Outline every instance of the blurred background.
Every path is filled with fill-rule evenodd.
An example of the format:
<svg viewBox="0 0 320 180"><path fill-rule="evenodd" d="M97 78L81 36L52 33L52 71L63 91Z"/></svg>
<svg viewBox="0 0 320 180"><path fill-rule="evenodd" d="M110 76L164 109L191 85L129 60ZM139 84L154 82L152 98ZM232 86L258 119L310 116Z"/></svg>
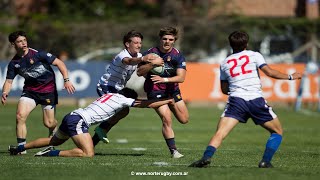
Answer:
<svg viewBox="0 0 320 180"><path fill-rule="evenodd" d="M233 30L245 30L250 36L249 49L261 52L267 62L282 71L291 73L297 70L305 72L306 63L313 63L308 66L310 71L306 73L304 82L288 82L282 83L262 77L267 99L277 102L296 102L298 96L303 101L319 103L319 83L317 63L320 56L319 52L320 44L318 40L320 36L319 0L176 0L90 0L66 0L62 1L50 0L0 0L0 66L0 79L1 87L5 79L6 65L15 53L8 41L8 34L13 31L22 30L28 32L28 41L30 47L47 51L66 61L68 67L71 72L71 78L76 84L78 91L74 96L80 98L96 96L95 91L95 85L114 55L122 49L122 38L125 33L133 29L142 32L144 36L142 52L149 48L157 45L159 29L164 26L174 26L179 28L180 34L176 47L185 54L188 64L188 72L187 79L182 85L182 89L185 99L195 102L212 102L223 101L227 98L221 94L219 84L218 64L230 53L227 37ZM24 81L17 79L11 95L18 96ZM141 89L142 80L134 77L132 81L140 83L133 83L136 89ZM68 96L64 92L58 93L64 96ZM56 81L61 80L58 76Z"/></svg>

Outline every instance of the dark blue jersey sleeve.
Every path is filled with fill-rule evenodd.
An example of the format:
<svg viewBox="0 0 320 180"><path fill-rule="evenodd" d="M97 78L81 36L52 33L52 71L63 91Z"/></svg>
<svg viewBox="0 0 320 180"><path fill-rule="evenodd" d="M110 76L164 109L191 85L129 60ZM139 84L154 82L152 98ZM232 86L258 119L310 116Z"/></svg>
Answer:
<svg viewBox="0 0 320 180"><path fill-rule="evenodd" d="M6 79L14 79L17 74L17 71L15 71L15 66L14 68L15 64L14 61L10 61L8 65L7 74Z"/></svg>
<svg viewBox="0 0 320 180"><path fill-rule="evenodd" d="M35 55L38 56L39 60L43 62L45 62L50 64L54 63L53 62L56 58L56 56L55 56L50 53L44 52L46 51L40 51Z"/></svg>

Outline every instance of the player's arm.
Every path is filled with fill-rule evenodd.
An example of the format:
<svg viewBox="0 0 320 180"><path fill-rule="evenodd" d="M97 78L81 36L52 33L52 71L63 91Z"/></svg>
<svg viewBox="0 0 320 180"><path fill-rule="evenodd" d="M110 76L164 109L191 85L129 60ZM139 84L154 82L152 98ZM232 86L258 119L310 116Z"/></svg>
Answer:
<svg viewBox="0 0 320 180"><path fill-rule="evenodd" d="M157 75L151 75L152 77L151 79L155 84L160 83L183 83L185 79L186 75L186 70L182 68L178 68L176 72L177 72L177 75L172 77L161 77Z"/></svg>
<svg viewBox="0 0 320 180"><path fill-rule="evenodd" d="M6 79L2 89L2 96L1 101L4 106L6 103L7 98L11 89L13 81L13 79Z"/></svg>
<svg viewBox="0 0 320 180"><path fill-rule="evenodd" d="M163 64L163 59L158 56L157 56L153 54L147 54L147 55L137 58L139 57L135 57L131 58L127 57L123 58L122 62L127 65L136 65L143 62L147 63L151 63L153 65L159 65L159 66Z"/></svg>
<svg viewBox="0 0 320 180"><path fill-rule="evenodd" d="M278 79L293 80L297 79L301 79L301 74L299 72L295 72L295 73L288 75L289 74L285 74L277 70L273 69L267 65L264 65L264 66L260 68L266 75L272 78Z"/></svg>
<svg viewBox="0 0 320 180"><path fill-rule="evenodd" d="M64 81L64 86L66 90L67 90L69 94L73 94L75 91L75 89L73 85L70 81L68 75L68 71L66 66L64 62L57 58L52 62L52 66L53 65L57 66L59 70L63 77Z"/></svg>
<svg viewBox="0 0 320 180"><path fill-rule="evenodd" d="M156 108L161 106L165 104L173 104L174 102L175 101L171 98L166 98L168 99L164 99L158 100L159 99L151 100L141 100L137 99L134 103L133 107L146 108Z"/></svg>
<svg viewBox="0 0 320 180"><path fill-rule="evenodd" d="M137 74L139 76L146 76L148 73L154 66L152 63L141 63L138 65Z"/></svg>
<svg viewBox="0 0 320 180"><path fill-rule="evenodd" d="M229 84L227 80L221 80L220 83L221 90L223 94L228 95L229 89Z"/></svg>

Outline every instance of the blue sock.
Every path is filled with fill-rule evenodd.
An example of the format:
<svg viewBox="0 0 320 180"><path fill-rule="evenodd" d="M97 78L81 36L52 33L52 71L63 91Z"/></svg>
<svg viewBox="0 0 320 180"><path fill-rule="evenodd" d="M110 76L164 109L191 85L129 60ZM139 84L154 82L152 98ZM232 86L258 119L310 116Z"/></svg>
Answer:
<svg viewBox="0 0 320 180"><path fill-rule="evenodd" d="M175 139L173 138L169 138L171 139L165 139L167 145L169 149L171 154L173 154L174 150L177 150L175 143Z"/></svg>
<svg viewBox="0 0 320 180"><path fill-rule="evenodd" d="M26 144L26 139L24 138L17 138L17 141L18 145Z"/></svg>
<svg viewBox="0 0 320 180"><path fill-rule="evenodd" d="M266 162L270 162L273 156L278 149L280 145L282 140L282 136L278 134L274 133L273 133L268 140L266 146L262 160L262 161Z"/></svg>
<svg viewBox="0 0 320 180"><path fill-rule="evenodd" d="M25 149L24 144L22 144L17 147L18 152L22 152L26 150Z"/></svg>
<svg viewBox="0 0 320 180"><path fill-rule="evenodd" d="M210 159L214 154L216 150L216 148L212 146L207 146L207 147L203 155L202 159Z"/></svg>
<svg viewBox="0 0 320 180"><path fill-rule="evenodd" d="M60 150L52 150L49 152L49 156L59 156Z"/></svg>

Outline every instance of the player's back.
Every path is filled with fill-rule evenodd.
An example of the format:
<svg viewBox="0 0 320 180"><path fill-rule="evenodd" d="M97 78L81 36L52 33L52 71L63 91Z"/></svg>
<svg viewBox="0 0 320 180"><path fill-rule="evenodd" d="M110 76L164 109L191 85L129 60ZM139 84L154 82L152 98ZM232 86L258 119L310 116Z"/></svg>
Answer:
<svg viewBox="0 0 320 180"><path fill-rule="evenodd" d="M109 94L105 94L93 102L85 108L81 108L74 111L76 113L82 116L87 124L89 126L93 124L96 124L101 122L107 120L125 107L127 107L132 106L135 100L130 98L126 98L126 97L120 94L116 93L107 93Z"/></svg>
<svg viewBox="0 0 320 180"><path fill-rule="evenodd" d="M220 67L221 75L220 80L228 80L229 84L229 95L239 97L248 100L254 99L258 97L262 97L261 83L259 75L258 68L266 65L265 61L260 53L248 50L245 50L238 53L233 54L229 56L221 63Z"/></svg>

